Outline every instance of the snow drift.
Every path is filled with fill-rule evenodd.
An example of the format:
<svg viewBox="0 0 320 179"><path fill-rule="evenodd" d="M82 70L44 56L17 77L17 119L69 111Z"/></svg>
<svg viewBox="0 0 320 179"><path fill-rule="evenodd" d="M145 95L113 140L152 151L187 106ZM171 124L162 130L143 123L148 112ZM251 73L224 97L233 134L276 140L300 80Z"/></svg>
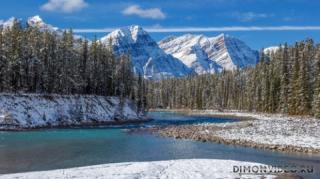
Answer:
<svg viewBox="0 0 320 179"><path fill-rule="evenodd" d="M101 123L126 122L142 120L142 116L137 113L135 104L129 100L125 100L124 104L120 106L120 100L116 97L105 97L101 96L79 95L53 95L31 94L0 94L0 129L9 129L32 128L40 127L63 126Z"/></svg>

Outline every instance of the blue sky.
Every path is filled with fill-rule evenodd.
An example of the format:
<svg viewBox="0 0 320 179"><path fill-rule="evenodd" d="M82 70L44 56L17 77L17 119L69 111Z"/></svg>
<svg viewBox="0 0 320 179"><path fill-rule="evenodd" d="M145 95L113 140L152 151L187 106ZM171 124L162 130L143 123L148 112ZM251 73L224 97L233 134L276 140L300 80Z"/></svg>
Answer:
<svg viewBox="0 0 320 179"><path fill-rule="evenodd" d="M168 35L178 35L186 33L205 34L209 36L213 36L223 33L234 36L244 41L251 47L255 49L276 45L285 42L293 43L308 37L314 38L318 43L320 39L320 1L309 0L132 0L128 1L120 0L11 0L1 2L0 13L0 19L5 20L13 16L24 19L30 16L39 15L48 23L61 28L73 28L86 32L80 34L90 38L95 34L99 37L106 34L105 30L136 24L140 25L150 30L150 34L155 40L159 40ZM252 26L259 27L259 31L251 29ZM200 28L202 32L193 32ZM161 28L163 32L154 32ZM245 30L241 31L236 27L240 27ZM270 30L265 30L267 26ZM291 30L294 28L299 30Z"/></svg>

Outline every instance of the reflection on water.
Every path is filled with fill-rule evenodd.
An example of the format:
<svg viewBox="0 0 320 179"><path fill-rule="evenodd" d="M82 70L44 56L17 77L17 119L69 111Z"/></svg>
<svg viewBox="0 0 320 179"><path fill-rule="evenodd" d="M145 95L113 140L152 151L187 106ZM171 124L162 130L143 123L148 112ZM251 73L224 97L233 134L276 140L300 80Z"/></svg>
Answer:
<svg viewBox="0 0 320 179"><path fill-rule="evenodd" d="M11 173L27 171L33 171L74 167L117 162L142 161L201 158L230 159L257 162L269 164L303 164L315 166L315 170L319 175L320 156L289 154L239 147L230 146L212 143L205 143L187 140L177 140L170 138L163 138L148 134L128 134L120 128L88 128L86 129L67 129L45 130L25 132L0 132L0 173ZM170 123L179 124L203 122L221 122L221 119L206 117L194 117L171 113L152 113L149 115L156 120L144 125L167 125ZM235 120L227 120L223 122L232 122ZM129 126L132 127L142 127L141 126Z"/></svg>

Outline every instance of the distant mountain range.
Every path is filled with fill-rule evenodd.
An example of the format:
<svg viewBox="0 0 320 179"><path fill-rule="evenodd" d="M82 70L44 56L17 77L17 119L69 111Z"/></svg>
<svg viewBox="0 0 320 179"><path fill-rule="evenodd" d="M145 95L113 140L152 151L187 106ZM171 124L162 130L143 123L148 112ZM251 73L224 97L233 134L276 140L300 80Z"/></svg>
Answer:
<svg viewBox="0 0 320 179"><path fill-rule="evenodd" d="M188 34L178 37L170 37L163 40L159 43L160 47L165 50L165 52L172 55L180 60L190 68L191 68L198 74L215 73L223 69L228 70L236 70L234 69L255 65L258 60L258 52L249 48L245 43L233 37L227 35L221 34L215 37L208 37L201 35L195 35Z"/></svg>
<svg viewBox="0 0 320 179"><path fill-rule="evenodd" d="M140 26L135 25L115 30L99 40L103 43L109 44L111 41L114 52L119 55L124 54L129 54L132 60L134 73L142 75L147 79L158 79L172 77L180 77L197 74L216 73L225 70L233 70L255 65L258 61L259 57L258 51L252 49L239 39L223 34L213 37L207 37L203 35L196 35L188 34L177 37L173 35L162 40L158 43ZM39 16L29 17L25 24L45 30L54 31L58 33L63 32L58 28L45 23ZM10 18L9 20L0 22L0 27L8 28L12 26L14 18ZM277 50L276 46L266 49L272 51Z"/></svg>
<svg viewBox="0 0 320 179"><path fill-rule="evenodd" d="M133 66L134 72L143 76L148 79L158 79L170 77L180 77L188 75L193 73L192 69L187 67L183 62L169 54L165 53L164 50L159 47L156 41L153 40L148 33L138 26L129 26L131 27L122 28L114 31L109 34L101 39L102 42L107 44L110 43L110 39L111 39L114 52L119 55L122 54L129 54L131 58Z"/></svg>

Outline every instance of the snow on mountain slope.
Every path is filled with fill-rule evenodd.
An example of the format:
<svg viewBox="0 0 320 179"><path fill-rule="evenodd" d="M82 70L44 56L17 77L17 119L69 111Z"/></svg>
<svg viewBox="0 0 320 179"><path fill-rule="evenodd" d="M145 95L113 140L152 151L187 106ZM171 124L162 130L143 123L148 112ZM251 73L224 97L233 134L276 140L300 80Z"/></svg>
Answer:
<svg viewBox="0 0 320 179"><path fill-rule="evenodd" d="M130 26L113 31L101 39L102 43L109 44L111 38L114 52L118 55L127 54L131 57L134 72L143 76L148 79L158 79L170 77L181 77L192 74L197 74L216 73L224 70L233 70L239 68L243 68L248 66L255 65L258 60L258 52L251 49L243 42L233 37L222 34L216 37L208 37L201 35L194 35L188 34L178 37L169 37L162 41L158 44L150 37L148 33L138 26ZM24 23L21 19L22 24L27 24L33 27L37 27L41 30L47 30L62 35L62 30L46 23L42 20L40 16L32 16ZM0 27L11 27L16 18L11 18L6 21L0 21ZM83 37L74 35L75 40Z"/></svg>
<svg viewBox="0 0 320 179"><path fill-rule="evenodd" d="M11 28L12 27L14 22L16 19L17 18L12 17L7 20L6 21L2 20L0 22L0 27L5 29L6 28Z"/></svg>
<svg viewBox="0 0 320 179"><path fill-rule="evenodd" d="M142 74L146 79L159 79L169 77L180 77L188 75L193 73L193 71L177 59L165 53L158 45L149 35L148 33L138 26L132 26L118 29L110 33L106 36L101 39L102 43L109 44L111 39L114 52L118 55L125 54L130 54L135 74Z"/></svg>
<svg viewBox="0 0 320 179"><path fill-rule="evenodd" d="M5 28L11 28L13 25L15 20L21 23L22 27L26 27L24 26L27 25L32 27L36 27L43 31L46 30L53 32L57 32L62 33L62 31L58 28L44 22L40 16L36 15L37 16L30 17L26 20L28 21L23 21L22 19L18 19L14 17L12 17L6 21L1 20L0 23L0 27Z"/></svg>
<svg viewBox="0 0 320 179"><path fill-rule="evenodd" d="M197 74L214 73L221 71L223 68L214 61L209 58L208 54L208 50L213 48L213 47L208 38L202 35L197 36L189 34L178 37L169 37L159 42L159 46L164 49L166 53L171 54L178 59L180 59L184 64L190 68L194 69Z"/></svg>
<svg viewBox="0 0 320 179"><path fill-rule="evenodd" d="M28 17L27 24L30 26L39 28L41 30L47 30L52 32L59 31L59 28L55 27L54 27L51 25L45 23L40 16L37 15L29 18Z"/></svg>
<svg viewBox="0 0 320 179"><path fill-rule="evenodd" d="M192 68L199 74L208 73L213 73L219 71L222 69L229 70L233 70L239 68L243 68L247 66L255 65L258 60L258 52L249 48L245 43L233 37L226 35L222 34L216 37L211 37L211 38L201 35L195 35L188 34L178 37L170 37L163 40L159 42L159 46L164 49L166 53L171 54L175 57L181 60L183 63Z"/></svg>
<svg viewBox="0 0 320 179"><path fill-rule="evenodd" d="M278 47L280 46L272 46L270 47L264 48L263 51L265 54L269 54L277 52L280 48Z"/></svg>

